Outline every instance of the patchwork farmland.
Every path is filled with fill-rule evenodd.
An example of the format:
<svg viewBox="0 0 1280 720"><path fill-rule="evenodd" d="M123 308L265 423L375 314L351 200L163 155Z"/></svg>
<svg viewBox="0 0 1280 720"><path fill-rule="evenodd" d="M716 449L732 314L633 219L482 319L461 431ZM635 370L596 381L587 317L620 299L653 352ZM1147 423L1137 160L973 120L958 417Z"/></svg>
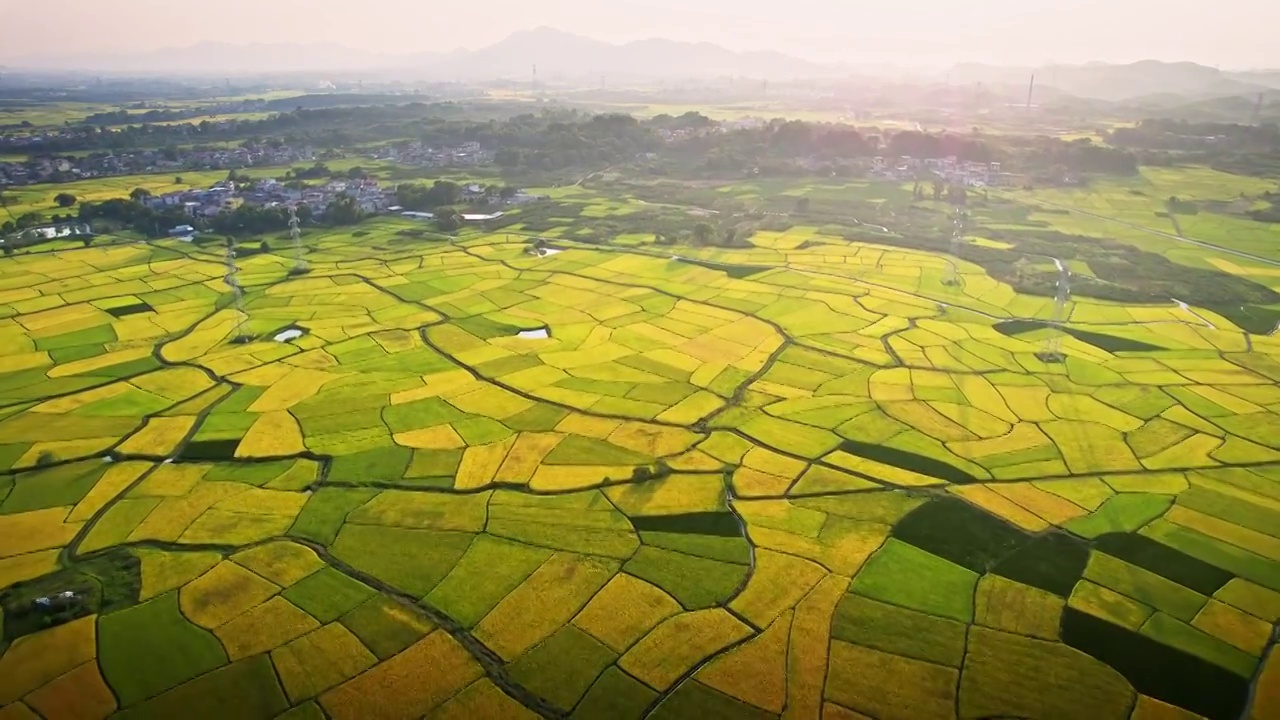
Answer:
<svg viewBox="0 0 1280 720"><path fill-rule="evenodd" d="M220 249L166 241L22 254L0 261L0 651L0 716L164 718L687 718L1256 718L1280 714L1280 662L1274 649L1280 591L1280 338L1241 329L1210 307L1074 299L1056 325L1052 298L1023 294L977 265L945 254L831 236L817 226L758 232L746 248L659 248L642 236L608 246L577 241L570 227L469 230L450 242L416 239L407 220L379 220L307 236L306 275L278 254L258 253L238 262L243 308L231 300ZM645 207L584 198L584 219ZM531 249L532 236L551 238L557 253ZM996 238L975 239L984 249L1013 247Z"/></svg>

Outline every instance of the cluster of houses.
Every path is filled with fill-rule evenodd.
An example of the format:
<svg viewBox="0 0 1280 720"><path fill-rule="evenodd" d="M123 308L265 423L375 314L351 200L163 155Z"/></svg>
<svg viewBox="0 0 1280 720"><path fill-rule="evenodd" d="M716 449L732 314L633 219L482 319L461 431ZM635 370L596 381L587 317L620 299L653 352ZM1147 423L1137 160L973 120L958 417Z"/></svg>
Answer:
<svg viewBox="0 0 1280 720"><path fill-rule="evenodd" d="M232 211L241 205L243 200L237 193L235 182L226 181L204 190L186 190L151 196L144 199L143 203L154 209L167 209L181 206L188 216L194 218L201 217L205 218L212 217L223 211Z"/></svg>
<svg viewBox="0 0 1280 720"><path fill-rule="evenodd" d="M77 221L64 221L41 226L28 228L9 237L0 236L0 247L3 247L12 240L16 239L20 242L34 242L61 239L89 237L93 235L92 229L89 223Z"/></svg>
<svg viewBox="0 0 1280 720"><path fill-rule="evenodd" d="M387 210L395 201L395 188L383 188L375 178L333 180L321 186L302 189L291 188L273 179L259 180L241 195L244 202L255 205L271 207L302 203L317 209L324 209L339 196L344 195L354 198L362 213L377 213Z"/></svg>
<svg viewBox="0 0 1280 720"><path fill-rule="evenodd" d="M518 206L551 199L547 196L530 194L523 190L517 190L514 194L504 197L493 192L493 187L473 183L462 187L461 198L463 203L473 206L486 206L492 208L500 206ZM423 220L435 219L434 213L422 211L411 211L395 205L385 208L388 212L397 213L405 218ZM465 222L483 222L501 218L505 213L497 209L487 213L461 213L461 219Z"/></svg>
<svg viewBox="0 0 1280 720"><path fill-rule="evenodd" d="M72 181L91 178L148 173L173 173L177 175L184 171L226 170L316 162L318 153L311 147L295 147L281 144L218 148L154 149L93 153L82 157L68 156L35 157L24 161L0 162L0 186ZM399 146L387 146L368 152L367 157L413 167L474 167L492 164L494 153L471 141L456 147L431 147L415 142Z"/></svg>
<svg viewBox="0 0 1280 720"><path fill-rule="evenodd" d="M435 147L416 141L408 143L388 145L375 150L371 155L372 159L383 160L413 167L472 167L491 164L494 159L493 151L485 149L477 142L466 142L454 147Z"/></svg>
<svg viewBox="0 0 1280 720"><path fill-rule="evenodd" d="M383 188L375 179L345 180L333 180L322 186L302 188L288 186L274 179L262 179L244 187L232 181L223 181L207 189L196 189L172 192L147 198L143 202L154 209L170 208L180 206L190 218L211 218L222 212L232 211L244 204L271 207L304 204L321 211L342 194L354 198L361 212L376 213L384 211L395 202L394 188Z"/></svg>
<svg viewBox="0 0 1280 720"><path fill-rule="evenodd" d="M248 167L278 165L314 161L317 155L311 147L264 146L188 149L164 151L155 149L96 153L81 157L39 157L20 162L0 162L0 185L24 185L47 182L66 182L83 179L144 173L239 169Z"/></svg>
<svg viewBox="0 0 1280 720"><path fill-rule="evenodd" d="M951 184L973 187L1006 187L1015 186L1023 182L1022 176L1012 173L1004 172L999 162L988 163L967 161L959 161L954 155L943 158L914 158L906 155L895 159L876 156L872 161L870 170L873 177L903 181L927 178L931 176L940 178Z"/></svg>
<svg viewBox="0 0 1280 720"><path fill-rule="evenodd" d="M274 179L262 179L247 185L239 185L232 181L223 181L207 189L192 189L148 197L142 202L155 209L181 207L192 220L212 218L222 212L230 212L243 205L274 207L304 204L320 212L342 194L354 198L361 212L372 214L388 212L414 219L434 219L433 213L408 211L397 205L395 187L384 187L375 179L333 180L322 186L305 188L291 187ZM495 194L492 186L469 184L462 188L461 201L468 205L489 207L491 212L462 214L462 220L469 222L480 222L501 218L504 213L499 207L518 206L549 199L545 196L534 195L521 190L503 197ZM189 240L197 233L191 224L183 224L170 229L168 235Z"/></svg>

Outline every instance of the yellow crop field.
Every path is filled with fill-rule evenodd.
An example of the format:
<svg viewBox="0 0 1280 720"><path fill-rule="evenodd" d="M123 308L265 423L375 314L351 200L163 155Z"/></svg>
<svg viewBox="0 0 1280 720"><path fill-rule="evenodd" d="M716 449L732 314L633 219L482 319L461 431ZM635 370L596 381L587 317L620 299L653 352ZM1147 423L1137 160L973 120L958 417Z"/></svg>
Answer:
<svg viewBox="0 0 1280 720"><path fill-rule="evenodd" d="M682 428L676 428L637 422L624 422L606 437L609 442L636 452L657 457L662 457L676 454L689 448L699 440L701 436Z"/></svg>
<svg viewBox="0 0 1280 720"><path fill-rule="evenodd" d="M1056 595L994 575L987 575L980 580L975 596L975 622L983 626L1020 635L1048 640L1057 640L1059 636L1059 621L1065 602Z"/></svg>
<svg viewBox="0 0 1280 720"><path fill-rule="evenodd" d="M152 350L146 346L115 351L84 360L59 365L47 372L50 378L64 377L85 374L91 374L95 371L115 365L142 359L150 356Z"/></svg>
<svg viewBox="0 0 1280 720"><path fill-rule="evenodd" d="M954 707L958 672L954 669L910 659L839 641L832 640L830 654L830 671L825 696L835 703L872 717L909 717L932 718L952 717Z"/></svg>
<svg viewBox="0 0 1280 720"><path fill-rule="evenodd" d="M564 438L564 434L554 433L520 433L492 478L496 481L504 483L527 483L544 459Z"/></svg>
<svg viewBox="0 0 1280 720"><path fill-rule="evenodd" d="M468 447L463 454L461 463L456 474L455 485L457 489L464 490L481 488L493 482L507 455L516 442L514 438L499 442Z"/></svg>
<svg viewBox="0 0 1280 720"><path fill-rule="evenodd" d="M59 552L58 548L41 551L33 552L2 559L0 559L0 591L14 584L50 573L56 568Z"/></svg>
<svg viewBox="0 0 1280 720"><path fill-rule="evenodd" d="M348 227L322 212L301 220L301 273L284 230L240 234L230 282L217 218L190 218L203 237L188 243L93 217L95 237L17 243L0 261L0 703L14 717L169 715L455 718L775 716L783 720L1096 716L1121 720L1266 716L1278 665L1267 656L1280 606L1280 358L1277 232L1246 216L1275 210L1276 182L1181 166L1113 176L1099 166L1077 187L970 187L964 207L882 178L830 174L700 172L689 184L680 162L649 178L629 158L692 119L684 109L656 121L534 113L521 120L518 136L556 126L609 168L556 171L558 187L530 187L496 219L464 223L447 238L424 220L370 212ZM357 166L380 181L417 187L380 145L325 160L335 181ZM771 153L801 140L826 148L839 128L770 123ZM793 116L795 97L721 107L715 116ZM965 140L1038 162L997 123ZM435 173L466 188L507 182L484 164ZM1097 134L1090 161L1123 155L1126 133ZM958 222L969 240L959 258L934 247ZM1135 641L1159 677L1116 659ZM16 191L47 214L52 187ZM911 125L879 117L885 147ZM695 155L733 135L699 131ZM1085 134L1064 125L1038 144ZM529 101L528 92L499 90L503 103ZM24 612L46 595L58 612ZM515 137L495 116L491 140ZM174 109L212 102L165 100Z"/></svg>
<svg viewBox="0 0 1280 720"><path fill-rule="evenodd" d="M729 604L730 608L757 626L762 627L770 626L781 614L795 607L827 574L821 567L809 561L793 556L762 549L756 553L754 572L742 592Z"/></svg>
<svg viewBox="0 0 1280 720"><path fill-rule="evenodd" d="M526 410L533 406L532 402L511 392L495 386L486 385L478 389L462 394L449 396L448 401L460 410L477 414L482 414L501 420Z"/></svg>
<svg viewBox="0 0 1280 720"><path fill-rule="evenodd" d="M535 720L540 716L512 699L486 677L476 681L427 716L431 720L470 720L474 718L502 718L508 720Z"/></svg>
<svg viewBox="0 0 1280 720"><path fill-rule="evenodd" d="M1275 562L1280 562L1280 538L1229 522L1181 505L1175 505L1163 516L1166 520L1202 533L1208 536L1247 550Z"/></svg>
<svg viewBox="0 0 1280 720"><path fill-rule="evenodd" d="M233 555L231 559L254 573L283 587L288 587L323 567L324 563L310 548L294 543L283 541L277 541L258 546Z"/></svg>
<svg viewBox="0 0 1280 720"><path fill-rule="evenodd" d="M109 468L67 516L67 522L77 522L89 519L128 487L150 468L149 464L138 462L122 462Z"/></svg>
<svg viewBox="0 0 1280 720"><path fill-rule="evenodd" d="M72 508L66 507L56 507L11 515L0 515L0 537L6 538L6 542L0 547L0 559L14 557L31 552L64 546L72 540L83 525L83 522L69 523L63 522Z"/></svg>
<svg viewBox="0 0 1280 720"><path fill-rule="evenodd" d="M673 474L656 483L640 484L618 484L605 489L604 493L614 505L629 514L650 516L673 515L694 512L712 512L724 506L725 490L722 478L714 475L696 474Z"/></svg>
<svg viewBox="0 0 1280 720"><path fill-rule="evenodd" d="M116 699L104 680L96 663L87 662L59 677L26 697L24 701L45 718L78 718L90 719L107 717L117 709Z"/></svg>
<svg viewBox="0 0 1280 720"><path fill-rule="evenodd" d="M733 472L733 486L736 495L744 498L767 497L775 497L783 495L792 484L792 479L758 471L747 467L741 467Z"/></svg>
<svg viewBox="0 0 1280 720"><path fill-rule="evenodd" d="M1046 530L1050 527L1050 523L1002 495L990 486L980 485L969 485L948 488L949 491L963 498L971 503L1028 531L1035 532Z"/></svg>
<svg viewBox="0 0 1280 720"><path fill-rule="evenodd" d="M234 331L238 321L234 310L223 310L208 319L187 335L163 346L161 350L162 356L170 362L177 363L192 361L208 353Z"/></svg>
<svg viewBox="0 0 1280 720"><path fill-rule="evenodd" d="M721 649L750 635L750 629L721 607L678 614L666 620L633 646L619 661L619 666L656 690L665 690L697 663Z"/></svg>
<svg viewBox="0 0 1280 720"><path fill-rule="evenodd" d="M12 645L0 659L0 703L9 704L40 688L56 678L93 659L96 654L96 616L88 616L21 638Z"/></svg>
<svg viewBox="0 0 1280 720"><path fill-rule="evenodd" d="M976 435L965 426L959 424L924 402L914 401L883 402L881 406L886 414L943 442L951 442L970 441L975 439Z"/></svg>
<svg viewBox="0 0 1280 720"><path fill-rule="evenodd" d="M443 450L464 448L468 445L457 433L451 425L439 425L395 434L393 437L396 443L405 447L421 449L439 449Z"/></svg>
<svg viewBox="0 0 1280 720"><path fill-rule="evenodd" d="M734 649L716 658L696 673L695 678L726 694L773 713L781 713L786 701L788 643L792 625L793 611L788 610L777 618L760 634Z"/></svg>
<svg viewBox="0 0 1280 720"><path fill-rule="evenodd" d="M295 418L286 411L263 412L254 423L236 448L236 456L244 458L278 457L295 455L305 450L305 442L300 428Z"/></svg>
<svg viewBox="0 0 1280 720"><path fill-rule="evenodd" d="M1049 396L1047 403L1050 410L1060 419L1101 423L1121 432L1130 432L1141 427L1142 421L1102 403L1089 396L1056 393Z"/></svg>
<svg viewBox="0 0 1280 720"><path fill-rule="evenodd" d="M339 376L327 372L305 368L296 368L283 378L270 386L248 409L252 412L265 413L286 410L294 405L315 395L325 383L335 380Z"/></svg>
<svg viewBox="0 0 1280 720"><path fill-rule="evenodd" d="M443 703L483 674L481 666L446 632L437 630L400 653L320 696L320 703L329 716L338 720L389 720L408 717L420 717ZM372 697L380 698L374 705L367 701ZM433 669L429 674L421 671L425 666Z"/></svg>
<svg viewBox="0 0 1280 720"><path fill-rule="evenodd" d="M249 488L229 483L205 483L201 482L185 495L164 498L128 535L129 541L156 540L170 542L178 540L202 514L221 501L248 490Z"/></svg>
<svg viewBox="0 0 1280 720"><path fill-rule="evenodd" d="M280 591L280 587L229 561L223 561L195 580L182 587L179 593L179 604L183 614L194 623L209 629L218 627L265 601Z"/></svg>
<svg viewBox="0 0 1280 720"><path fill-rule="evenodd" d="M141 549L137 551L141 564L142 586L139 599L146 600L182 586L205 573L221 561L222 557L219 553L206 551L198 552L169 552L158 550Z"/></svg>
<svg viewBox="0 0 1280 720"><path fill-rule="evenodd" d="M248 544L283 535L293 523L295 517L288 515L260 514L223 511L212 507L195 520L179 538L179 542L194 544L213 543Z"/></svg>
<svg viewBox="0 0 1280 720"><path fill-rule="evenodd" d="M280 596L275 596L215 629L215 634L223 644L231 661L274 649L319 627L319 623L311 616Z"/></svg>
<svg viewBox="0 0 1280 720"><path fill-rule="evenodd" d="M327 690L360 674L375 664L378 660L352 633L339 623L329 623L271 651L271 659L291 702L297 703L320 694Z"/></svg>
<svg viewBox="0 0 1280 720"><path fill-rule="evenodd" d="M601 465L586 465L564 466L543 465L539 467L528 483L529 488L541 492L549 492L579 490L594 487L612 482L627 481L632 475L635 468L631 466Z"/></svg>
<svg viewBox="0 0 1280 720"><path fill-rule="evenodd" d="M1039 489L1029 483L1012 483L1008 484L989 486L992 490L1051 524L1060 526L1073 519L1087 515L1089 511L1069 501Z"/></svg>
<svg viewBox="0 0 1280 720"><path fill-rule="evenodd" d="M291 517L298 515L307 500L306 496L295 492L250 487L219 502L215 507L219 511L256 515L277 515Z"/></svg>
<svg viewBox="0 0 1280 720"><path fill-rule="evenodd" d="M1082 474L1094 472L1120 472L1138 470L1141 466L1119 432L1109 426L1100 423L1083 421L1057 421L1041 424L1041 429L1056 443L1071 473Z"/></svg>
<svg viewBox="0 0 1280 720"><path fill-rule="evenodd" d="M502 600L475 627L475 635L502 658L510 660L520 655L573 618L618 569L617 564L598 558L591 558L558 552Z"/></svg>
<svg viewBox="0 0 1280 720"><path fill-rule="evenodd" d="M787 667L787 717L802 718L819 718L823 702L823 691L826 683L832 614L849 584L848 578L829 574L796 606L788 648Z"/></svg>
<svg viewBox="0 0 1280 720"><path fill-rule="evenodd" d="M665 592L649 583L627 574L619 574L609 581L573 619L573 624L591 635L617 653L624 653L638 640L663 621L683 611L681 606Z"/></svg>
<svg viewBox="0 0 1280 720"><path fill-rule="evenodd" d="M1192 621L1193 626L1218 638L1255 657L1261 657L1270 638L1271 628L1269 624L1230 606L1210 599Z"/></svg>
<svg viewBox="0 0 1280 720"><path fill-rule="evenodd" d="M791 480L796 479L805 468L806 464L802 461L762 448L756 447L747 452L742 459L742 464L753 470Z"/></svg>
<svg viewBox="0 0 1280 720"><path fill-rule="evenodd" d="M1054 445L1051 440L1036 425L1029 423L1019 423L1014 425L1008 434L999 437L984 439L946 443L949 450L964 458L979 461L983 458Z"/></svg>
<svg viewBox="0 0 1280 720"><path fill-rule="evenodd" d="M179 416L175 417L157 417L149 419L143 429L133 435L119 447L119 451L126 454L150 457L165 457L172 453L191 430L197 419L193 416Z"/></svg>

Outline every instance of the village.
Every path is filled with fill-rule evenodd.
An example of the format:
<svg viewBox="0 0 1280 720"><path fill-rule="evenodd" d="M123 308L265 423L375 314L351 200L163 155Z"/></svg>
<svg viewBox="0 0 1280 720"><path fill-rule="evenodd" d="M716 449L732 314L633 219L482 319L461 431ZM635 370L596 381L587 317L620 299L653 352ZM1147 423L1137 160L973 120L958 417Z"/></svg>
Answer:
<svg viewBox="0 0 1280 720"><path fill-rule="evenodd" d="M149 173L225 170L278 166L340 158L347 154L305 145L293 146L283 143L245 143L232 147L207 147L148 149L97 152L82 156L35 156L23 161L0 161L0 186L20 186L41 183L59 183L96 178ZM494 153L474 142L463 143L457 146L432 146L417 141L399 147L385 146L349 153L374 160L393 162L402 166L424 168L447 167L474 167L492 164Z"/></svg>
<svg viewBox="0 0 1280 720"><path fill-rule="evenodd" d="M1010 187L1018 185L1024 181L1024 176L1003 171L1000 162L982 162L960 161L954 156L942 158L915 158L908 156L889 158L877 156L871 160L870 172L872 177L901 181L910 181L934 176L954 185L978 188L985 187Z"/></svg>

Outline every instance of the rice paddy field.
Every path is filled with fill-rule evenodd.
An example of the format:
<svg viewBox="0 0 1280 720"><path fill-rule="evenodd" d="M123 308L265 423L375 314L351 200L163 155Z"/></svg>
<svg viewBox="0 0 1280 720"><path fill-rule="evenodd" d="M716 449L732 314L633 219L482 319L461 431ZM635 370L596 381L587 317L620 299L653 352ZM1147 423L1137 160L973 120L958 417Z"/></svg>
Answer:
<svg viewBox="0 0 1280 720"><path fill-rule="evenodd" d="M1228 250L1280 261L1280 227L1248 218L1243 213L1253 207L1252 198L1280 189L1274 180L1229 174L1202 167L1144 167L1136 178L1096 182L1087 189L1042 189L1029 193L1013 191L1022 201L1058 209L1069 209L1080 213L1071 219L1087 228L1101 222L1109 234L1124 236L1136 245L1162 244L1162 237L1149 231L1205 243ZM1198 207L1193 212L1169 214L1168 203L1171 197Z"/></svg>
<svg viewBox="0 0 1280 720"><path fill-rule="evenodd" d="M951 257L827 236L818 226L755 234L750 248L659 251L638 235L608 246L553 239L556 252L532 253L520 227L432 242L406 233L410 221L379 220L307 236L307 275L291 275L292 259L264 252L238 262L244 305L233 303L220 250L166 241L33 253L0 259L0 717L89 718L951 718L1232 719L1280 718L1280 338L1246 332L1201 308L1073 300L1063 328L1009 332L1009 321L1050 319L1053 299L1026 295ZM635 210L635 201L583 197L583 222ZM1044 360L1052 341L1063 362Z"/></svg>

